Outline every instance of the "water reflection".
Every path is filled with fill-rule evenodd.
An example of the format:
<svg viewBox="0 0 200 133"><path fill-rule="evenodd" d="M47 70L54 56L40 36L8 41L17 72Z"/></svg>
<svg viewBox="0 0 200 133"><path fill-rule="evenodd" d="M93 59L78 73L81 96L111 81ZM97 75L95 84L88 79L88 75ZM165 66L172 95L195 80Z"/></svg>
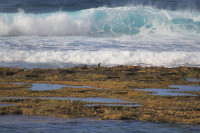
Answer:
<svg viewBox="0 0 200 133"><path fill-rule="evenodd" d="M199 92L200 90L200 86L198 85L169 85L169 87L174 88L178 88L179 91L188 91Z"/></svg>
<svg viewBox="0 0 200 133"><path fill-rule="evenodd" d="M169 85L170 88L175 88L173 89L163 89L155 88L151 89L153 88L139 89L135 89L133 90L142 91L147 91L151 92L151 95L169 96L198 96L195 94L190 94L185 92L189 91L198 92L200 91L200 86L196 85L189 86L185 85Z"/></svg>
<svg viewBox="0 0 200 133"><path fill-rule="evenodd" d="M99 88L91 86L73 86L67 85L64 87L75 88L89 88L102 89L109 89L107 88Z"/></svg>
<svg viewBox="0 0 200 133"><path fill-rule="evenodd" d="M96 87L88 86L75 86L67 85L53 84L39 83L32 83L32 87L29 89L34 90L40 91L45 90L60 89L64 87L75 88L94 88ZM108 89L106 88L95 88L98 89Z"/></svg>
<svg viewBox="0 0 200 133"><path fill-rule="evenodd" d="M67 85L53 84L39 83L31 83L31 88L28 88L35 91L49 90L56 89L60 89L64 87L73 88L88 88L103 89L109 89L107 88L99 88L91 86L83 86L85 85L81 86L77 86ZM9 82L5 82L3 83L12 84L16 84L21 85L25 83L17 83Z"/></svg>
<svg viewBox="0 0 200 133"><path fill-rule="evenodd" d="M194 82L200 82L200 79L190 78L186 78L187 81Z"/></svg>
<svg viewBox="0 0 200 133"><path fill-rule="evenodd" d="M94 97L86 98L70 97L1 97L0 99L47 99L60 100L64 100L79 101L91 102L108 103L136 103L134 102L129 102L119 99L108 98L96 97L92 98Z"/></svg>
<svg viewBox="0 0 200 133"><path fill-rule="evenodd" d="M130 107L139 107L144 105L134 104L135 105L131 104L87 104L84 106L101 106L99 105L108 106L117 106Z"/></svg>
<svg viewBox="0 0 200 133"><path fill-rule="evenodd" d="M10 104L0 103L0 107L4 107L15 106L15 104Z"/></svg>
<svg viewBox="0 0 200 133"><path fill-rule="evenodd" d="M155 95L166 96L197 96L194 94L190 94L186 93L176 92L174 92L179 90L177 89L178 90L174 89L160 89L156 88L154 89L149 88L145 89L135 89L133 90L142 91L147 91L151 92L151 95Z"/></svg>
<svg viewBox="0 0 200 133"><path fill-rule="evenodd" d="M1 132L11 133L16 132L24 133L27 132L41 132L45 133L64 132L71 132L76 133L85 132L90 133L99 132L104 133L111 132L120 133L124 132L149 133L159 133L163 132L168 133L199 133L200 131L200 126L182 125L175 124L159 123L151 122L133 121L111 120L107 120L85 119L68 119L52 117L42 116L30 116L18 115L15 115L11 116L0 116L0 126Z"/></svg>
<svg viewBox="0 0 200 133"><path fill-rule="evenodd" d="M65 87L65 85L53 84L37 83L32 83L32 87L29 89L34 90L38 90L36 91L41 90L49 90L56 89L60 89L64 87Z"/></svg>

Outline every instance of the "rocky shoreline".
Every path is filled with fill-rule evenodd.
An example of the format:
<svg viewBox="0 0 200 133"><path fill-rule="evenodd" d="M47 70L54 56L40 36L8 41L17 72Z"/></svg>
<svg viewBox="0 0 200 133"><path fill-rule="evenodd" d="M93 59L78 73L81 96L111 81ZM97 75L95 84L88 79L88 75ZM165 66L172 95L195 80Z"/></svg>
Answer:
<svg viewBox="0 0 200 133"><path fill-rule="evenodd" d="M195 96L166 96L152 95L145 91L140 91L134 90L134 88L141 89L149 88L170 89L169 85L193 85L200 86L200 80L192 81L185 80L188 78L200 79L200 68L196 67L179 67L175 68L155 67L127 66L105 67L89 67L86 65L83 66L63 69L60 68L56 69L32 69L14 68L0 67L0 103L4 105L7 104L7 105L11 104L13 106L0 106L0 115L11 115L18 114L31 115L54 116L66 118L83 118L94 117L99 119L130 120L150 121L159 122L190 124L200 124L200 91L188 91L187 93L197 95ZM97 97L119 99L129 102L130 107L125 103L115 103L111 105L107 103L92 102L77 100L78 101L53 99L49 97L62 97L93 98ZM30 89L33 83L40 83L66 85L60 89L42 90L32 90ZM143 106L132 106L136 103ZM28 99L20 99L20 97L28 97ZM81 86L77 88L69 87L71 86ZM47 99L38 99L38 97L42 97ZM94 106L86 106L91 103ZM92 86L87 88L83 86ZM11 98L13 97L19 97L17 98Z"/></svg>

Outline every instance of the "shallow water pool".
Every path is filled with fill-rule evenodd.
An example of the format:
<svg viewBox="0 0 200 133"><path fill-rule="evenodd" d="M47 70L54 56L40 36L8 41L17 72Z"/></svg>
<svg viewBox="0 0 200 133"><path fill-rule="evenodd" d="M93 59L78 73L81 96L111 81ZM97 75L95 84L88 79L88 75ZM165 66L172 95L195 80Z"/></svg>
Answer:
<svg viewBox="0 0 200 133"><path fill-rule="evenodd" d="M65 85L53 84L37 83L32 83L32 87L28 89L35 90L49 90L56 89L60 89L64 87L65 87Z"/></svg>
<svg viewBox="0 0 200 133"><path fill-rule="evenodd" d="M186 78L187 81L194 82L200 82L200 79L190 78Z"/></svg>
<svg viewBox="0 0 200 133"><path fill-rule="evenodd" d="M112 103L114 104L87 104L84 106L100 106L98 105L107 106L117 106L130 107L139 107L144 105L136 104L132 105L134 104L116 104Z"/></svg>
<svg viewBox="0 0 200 133"><path fill-rule="evenodd" d="M15 104L10 104L0 103L0 107L4 107L15 106Z"/></svg>
<svg viewBox="0 0 200 133"><path fill-rule="evenodd" d="M151 92L151 95L169 96L198 96L195 94L185 93L188 91L199 92L200 90L200 86L198 85L191 85L193 86L185 85L169 85L170 88L175 88L173 89L165 89L153 88L139 89L135 89L133 90L142 91L147 91Z"/></svg>
<svg viewBox="0 0 200 133"><path fill-rule="evenodd" d="M80 85L78 86L66 85L54 84L40 83L31 83L31 87L29 89L37 91L49 90L56 89L62 89L63 87L76 88L88 88L103 89L109 89L107 88L99 88L91 86ZM21 85L25 83L17 83L9 82L6 84L17 84Z"/></svg>
<svg viewBox="0 0 200 133"><path fill-rule="evenodd" d="M45 90L60 89L64 87L75 88L89 88L104 89L108 89L106 88L98 88L90 86L75 86L67 85L53 84L39 83L32 83L32 87L28 89L40 91Z"/></svg>
<svg viewBox="0 0 200 133"><path fill-rule="evenodd" d="M78 101L93 102L108 103L137 103L135 102L129 102L119 99L108 98L96 97L92 98L94 97L86 98L70 97L1 97L0 99L32 99L30 98L35 99L46 99L61 100L65 100Z"/></svg>

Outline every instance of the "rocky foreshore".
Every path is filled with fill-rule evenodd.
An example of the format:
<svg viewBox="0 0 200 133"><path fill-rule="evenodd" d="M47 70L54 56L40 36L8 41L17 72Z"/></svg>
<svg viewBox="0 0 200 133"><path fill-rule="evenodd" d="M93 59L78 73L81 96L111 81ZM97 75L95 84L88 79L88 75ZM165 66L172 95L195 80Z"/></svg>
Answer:
<svg viewBox="0 0 200 133"><path fill-rule="evenodd" d="M32 69L14 68L0 67L0 115L16 114L35 115L54 116L68 118L84 118L93 117L101 119L114 119L119 120L123 119L128 120L135 120L161 122L191 124L200 124L200 91L194 91L180 92L182 93L195 94L195 96L168 96L152 95L147 91L139 91L134 89L156 88L161 89L173 89L168 86L171 85L185 85L189 86L194 85L199 87L200 83L200 68L196 67L179 67L175 68L155 67L127 66L105 67L88 67L85 65L83 66L63 69L60 68L56 69ZM98 97L102 98L119 99L127 102L121 103L116 102L114 103L95 101L91 101L63 99L55 99L59 97L64 98L93 98ZM60 89L40 90L32 90L30 89L33 83L57 84L65 86ZM187 78L192 79L197 79L195 80L187 80ZM178 89L173 88L175 92ZM78 87L72 87L74 86L80 86ZM9 106L10 103L13 106Z"/></svg>

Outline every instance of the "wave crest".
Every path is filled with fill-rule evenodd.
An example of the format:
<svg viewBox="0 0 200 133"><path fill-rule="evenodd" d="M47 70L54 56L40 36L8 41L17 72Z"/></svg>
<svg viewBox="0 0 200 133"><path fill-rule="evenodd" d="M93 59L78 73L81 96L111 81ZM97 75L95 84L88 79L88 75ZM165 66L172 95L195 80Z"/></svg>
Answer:
<svg viewBox="0 0 200 133"><path fill-rule="evenodd" d="M22 11L18 13L0 13L0 36L71 36L90 36L125 35L134 35L138 34L147 35L195 35L199 36L200 30L200 12L180 11L174 11L154 9L149 7L142 7L139 6L135 7L126 7L108 8L104 7L73 12L57 12L53 13L33 14L27 14Z"/></svg>

